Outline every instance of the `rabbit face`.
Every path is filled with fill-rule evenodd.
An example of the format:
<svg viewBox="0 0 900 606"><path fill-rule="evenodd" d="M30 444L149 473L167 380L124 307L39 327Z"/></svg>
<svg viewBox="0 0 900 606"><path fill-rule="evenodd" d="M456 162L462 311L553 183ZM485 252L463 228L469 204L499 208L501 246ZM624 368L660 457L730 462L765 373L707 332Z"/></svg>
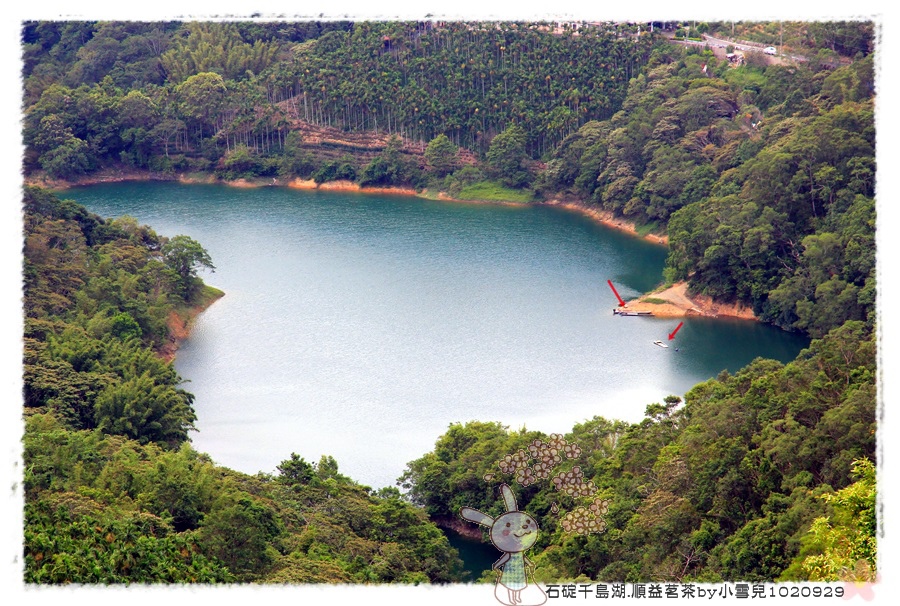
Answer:
<svg viewBox="0 0 900 606"><path fill-rule="evenodd" d="M538 534L538 527L536 522L529 514L519 511L512 511L501 515L497 518L491 528L490 537L494 545L500 550L509 553L524 552L536 542Z"/></svg>

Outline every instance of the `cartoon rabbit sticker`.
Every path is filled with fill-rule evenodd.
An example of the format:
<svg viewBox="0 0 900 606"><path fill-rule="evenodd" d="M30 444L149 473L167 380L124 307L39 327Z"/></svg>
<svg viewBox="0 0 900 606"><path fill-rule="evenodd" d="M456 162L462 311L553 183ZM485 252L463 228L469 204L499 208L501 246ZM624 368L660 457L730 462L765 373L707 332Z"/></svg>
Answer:
<svg viewBox="0 0 900 606"><path fill-rule="evenodd" d="M461 518L489 528L491 543L504 554L491 566L496 570L502 566L502 572L495 587L495 596L498 601L508 606L539 606L547 601L547 595L532 580L529 584L527 567L533 568L534 564L524 555L525 551L535 544L538 534L538 526L534 518L518 509L515 497L508 485L502 484L500 488L505 507L507 511L495 519L487 514L469 507L462 507L460 511Z"/></svg>

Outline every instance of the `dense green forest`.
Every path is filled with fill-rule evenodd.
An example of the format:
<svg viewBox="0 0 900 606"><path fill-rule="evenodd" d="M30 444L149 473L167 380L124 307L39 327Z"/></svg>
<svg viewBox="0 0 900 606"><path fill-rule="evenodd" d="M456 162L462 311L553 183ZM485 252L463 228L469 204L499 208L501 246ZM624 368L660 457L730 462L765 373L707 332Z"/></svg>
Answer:
<svg viewBox="0 0 900 606"><path fill-rule="evenodd" d="M528 452L535 439L549 444L552 438L538 431L511 431L498 423L474 422L452 426L437 442L434 451L410 463L403 479L411 498L433 516L450 516L464 505L498 515L497 488L502 480L516 487L517 499L541 524L542 533L533 551L537 580L576 579L674 582L736 580L872 579L875 568L874 472L868 467L875 455L876 349L874 338L861 322L849 322L813 344L788 365L761 358L732 376L727 373L693 388L682 403L676 396L647 407L645 420L633 425L597 417L577 425L562 438L579 449L576 456L562 460L553 473L577 471L583 491L569 494L555 482L540 478L540 457ZM609 502L605 532L584 534L563 528L563 517L580 507L588 507L599 499ZM858 494L849 514L837 506L835 492L850 487ZM534 481L504 468L503 460L518 453ZM841 536L828 542L822 534L826 526ZM809 531L816 519L819 532Z"/></svg>
<svg viewBox="0 0 900 606"><path fill-rule="evenodd" d="M872 55L839 69L814 72L806 66L731 67L704 54L683 54L676 50L632 80L622 110L607 121L588 123L563 142L538 178L538 187L548 192L566 192L641 224L656 225L668 232L670 248L666 272L667 280L689 280L693 290L721 300L747 303L765 320L818 337L848 320L874 321L875 286L874 227L875 146Z"/></svg>
<svg viewBox="0 0 900 606"><path fill-rule="evenodd" d="M444 582L461 579L458 558L441 531L393 488L375 492L340 474L333 457L310 463L294 454L280 464L276 475L249 476L215 466L207 456L192 449L188 440L195 418L191 396L172 366L154 351L169 340L168 317L211 296L196 271L213 263L201 246L186 236L161 237L127 217L105 222L74 203L37 188L25 188L25 417L25 581L49 583L240 582Z"/></svg>
<svg viewBox="0 0 900 606"><path fill-rule="evenodd" d="M615 29L593 28L576 37L547 35L539 24L446 23L437 28L427 23L287 24L207 23L90 23L33 22L24 26L26 128L27 166L39 166L56 176L72 177L114 160L159 171L185 167L206 170L250 149L257 158L255 172L273 172L298 150L288 137L293 119L344 130L385 132L424 142L444 133L456 144L486 150L491 138L512 123L525 128L529 152L540 155L587 120L610 117L622 100L628 81L649 58L650 37L619 36Z"/></svg>
<svg viewBox="0 0 900 606"><path fill-rule="evenodd" d="M190 447L194 398L161 353L171 344L171 320L217 297L197 276L214 264L200 244L182 235L167 239L128 218L104 220L39 188L25 188L25 557L28 582L446 582L464 579L456 554L428 517L447 519L464 505L497 515L499 481L512 484L521 507L539 520L543 532L531 553L539 580L583 579L628 581L874 579L876 358L874 39L871 23L707 23L704 30L770 45L776 35L810 60L778 63L748 52L742 65L716 58L711 48L677 46L660 34L613 23L582 27L544 23L130 23L29 22L23 26L25 177L74 180L110 169L144 171L158 178L211 173L221 178L348 179L364 185L404 185L464 198L534 201L564 199L614 214L670 238L665 280L688 282L693 292L751 306L760 319L813 337L812 345L787 365L765 359L694 387L686 396L648 405L645 421L633 425L594 417L560 438L486 421L452 425L429 453L410 463L398 489L374 491L341 475L330 456L312 464L292 454L273 475L246 476L217 466ZM558 463L584 490L561 494L538 459L562 439L579 447ZM575 518L595 519L605 507L605 532L572 532Z"/></svg>

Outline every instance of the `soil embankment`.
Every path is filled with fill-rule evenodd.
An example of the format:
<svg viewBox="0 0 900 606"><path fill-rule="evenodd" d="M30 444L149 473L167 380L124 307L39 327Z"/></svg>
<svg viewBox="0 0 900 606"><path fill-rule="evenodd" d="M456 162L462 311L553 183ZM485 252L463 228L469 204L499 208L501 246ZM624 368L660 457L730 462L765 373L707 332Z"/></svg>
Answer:
<svg viewBox="0 0 900 606"><path fill-rule="evenodd" d="M209 286L205 286L197 304L189 307L184 307L171 311L167 319L167 325L169 332L169 340L158 350L158 354L165 360L171 362L175 357L177 351L183 341L189 337L193 323L197 316L208 308L216 301L226 295L223 291Z"/></svg>
<svg viewBox="0 0 900 606"><path fill-rule="evenodd" d="M287 187L295 189L333 191L348 191L364 193L389 194L394 195L409 195L416 196L418 193L415 189L407 187L386 186L384 187L363 187L354 182L343 180L326 182L321 184L317 183L313 180L306 180L297 178L286 182ZM282 184L273 179L273 186Z"/></svg>
<svg viewBox="0 0 900 606"><path fill-rule="evenodd" d="M619 309L634 311L648 311L659 317L682 317L692 315L714 317L724 316L755 320L756 316L751 309L739 304L726 304L715 301L704 295L687 295L687 283L679 282L665 289L647 294L626 303L624 307Z"/></svg>
<svg viewBox="0 0 900 606"><path fill-rule="evenodd" d="M385 150L396 135L372 130L348 132L338 128L314 124L304 119L305 113L303 106L294 99L279 102L278 107L283 111L290 124L290 130L296 135L295 143L300 151L310 154L318 164L335 161L339 162L347 155L353 156L359 166L364 166ZM425 155L426 143L397 136L399 144L399 152L405 157L414 161L419 167L424 168L426 164ZM475 153L463 147L458 147L457 160L461 165L475 165L478 160Z"/></svg>
<svg viewBox="0 0 900 606"><path fill-rule="evenodd" d="M668 236L657 234L640 234L635 223L629 221L620 217L616 217L612 212L600 209L578 200L565 200L553 199L541 204L569 209L586 215L590 217L604 225L644 238L645 240L664 245L668 245Z"/></svg>

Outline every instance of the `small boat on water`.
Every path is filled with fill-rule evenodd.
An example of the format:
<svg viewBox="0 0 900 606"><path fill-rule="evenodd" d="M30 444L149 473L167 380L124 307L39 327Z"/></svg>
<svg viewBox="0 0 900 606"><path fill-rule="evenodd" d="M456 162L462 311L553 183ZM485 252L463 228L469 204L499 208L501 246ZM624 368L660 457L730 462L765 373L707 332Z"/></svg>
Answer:
<svg viewBox="0 0 900 606"><path fill-rule="evenodd" d="M654 344L663 348L668 348L668 345L661 341L661 340L657 340L653 342Z"/></svg>
<svg viewBox="0 0 900 606"><path fill-rule="evenodd" d="M613 315L630 316L651 316L654 314L650 311L639 311L616 308L613 308Z"/></svg>

